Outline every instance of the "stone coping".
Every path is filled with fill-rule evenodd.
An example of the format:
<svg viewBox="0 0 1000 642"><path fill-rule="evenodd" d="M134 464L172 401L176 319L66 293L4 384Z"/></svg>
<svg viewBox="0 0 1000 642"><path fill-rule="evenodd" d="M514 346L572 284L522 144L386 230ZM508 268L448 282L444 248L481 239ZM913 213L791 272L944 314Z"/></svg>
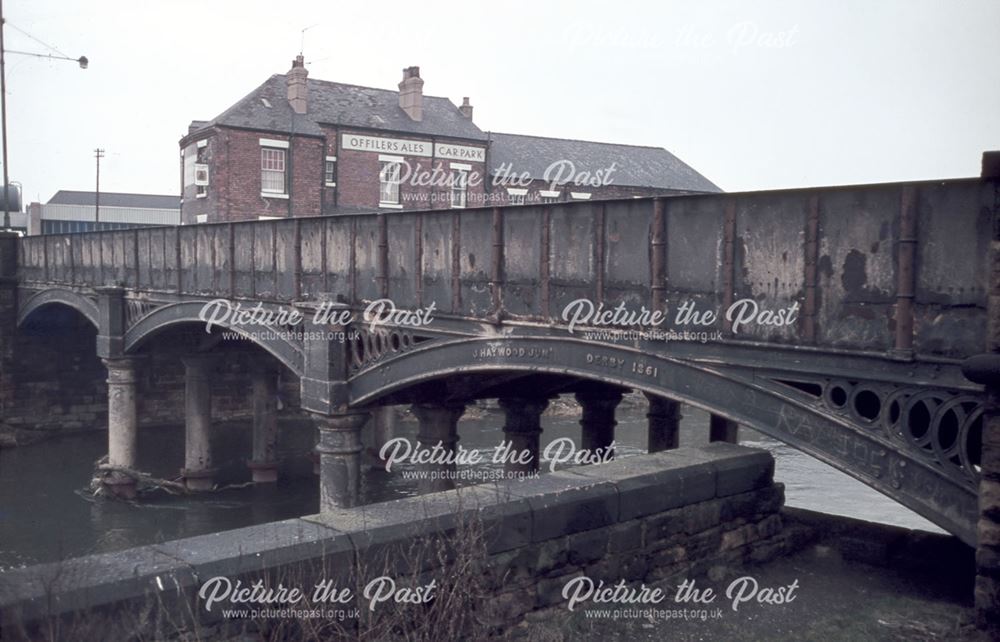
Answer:
<svg viewBox="0 0 1000 642"><path fill-rule="evenodd" d="M689 504L742 493L771 484L774 458L763 450L719 442L703 446L628 457L598 465L583 466L540 475L537 479L501 481L324 513L35 566L0 573L0 622L15 615L25 620L123 603L160 592L164 596L192 593L207 579L217 576L236 577L302 563L323 561L323 567L350 571L361 558L386 546L456 530L464 517L477 516L491 555L546 540L602 527Z"/></svg>

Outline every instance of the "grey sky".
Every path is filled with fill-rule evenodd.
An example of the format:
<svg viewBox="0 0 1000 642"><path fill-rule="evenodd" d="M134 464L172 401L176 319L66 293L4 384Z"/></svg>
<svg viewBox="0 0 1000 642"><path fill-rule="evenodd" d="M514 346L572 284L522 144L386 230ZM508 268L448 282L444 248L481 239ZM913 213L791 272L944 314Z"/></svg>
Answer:
<svg viewBox="0 0 1000 642"><path fill-rule="evenodd" d="M6 0L7 50L46 51L13 29L17 26L72 57L88 55L90 68L82 71L73 63L9 55L7 61L8 119L10 178L24 185L26 200L46 200L58 189L94 189L94 147L103 146L102 190L178 193L178 142L190 120L212 118L274 73L285 73L300 47L300 30L306 26L305 51L311 77L395 89L404 66L420 65L426 94L471 98L481 129L666 147L728 191L978 175L981 151L1000 148L1000 1L704 2L438 2L110 1Z"/></svg>

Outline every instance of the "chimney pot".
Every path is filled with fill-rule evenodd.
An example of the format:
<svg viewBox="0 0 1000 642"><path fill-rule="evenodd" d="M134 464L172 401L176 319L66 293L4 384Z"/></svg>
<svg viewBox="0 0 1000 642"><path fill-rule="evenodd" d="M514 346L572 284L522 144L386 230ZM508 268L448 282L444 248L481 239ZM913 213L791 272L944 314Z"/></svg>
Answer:
<svg viewBox="0 0 1000 642"><path fill-rule="evenodd" d="M287 98L291 107L295 113L302 114L306 113L308 108L308 87L307 80L308 72L304 65L304 57L300 53L292 62L292 67L286 75L287 89Z"/></svg>
<svg viewBox="0 0 1000 642"><path fill-rule="evenodd" d="M399 92L399 106L414 121L422 121L422 89L424 81L420 77L419 66L411 66L403 70L403 80L398 84Z"/></svg>
<svg viewBox="0 0 1000 642"><path fill-rule="evenodd" d="M982 167L981 178L1000 178L1000 151L985 151L982 156Z"/></svg>
<svg viewBox="0 0 1000 642"><path fill-rule="evenodd" d="M463 102L461 106L460 105L460 110L464 117L472 121L473 113L473 107L469 101L469 97L463 97Z"/></svg>

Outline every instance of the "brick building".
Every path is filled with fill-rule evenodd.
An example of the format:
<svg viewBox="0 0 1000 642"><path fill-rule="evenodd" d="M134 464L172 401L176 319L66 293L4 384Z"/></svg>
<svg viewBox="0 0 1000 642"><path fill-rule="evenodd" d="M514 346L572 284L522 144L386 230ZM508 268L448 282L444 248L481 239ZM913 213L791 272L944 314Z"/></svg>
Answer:
<svg viewBox="0 0 1000 642"><path fill-rule="evenodd" d="M384 210L457 208L557 200L612 198L657 194L720 191L709 181L663 148L632 146L484 132L473 121L473 109L466 98L460 107L445 98L424 95L418 66L407 68L396 91L309 79L301 55L286 75L274 75L212 121L194 121L181 141L182 223L193 223Z"/></svg>

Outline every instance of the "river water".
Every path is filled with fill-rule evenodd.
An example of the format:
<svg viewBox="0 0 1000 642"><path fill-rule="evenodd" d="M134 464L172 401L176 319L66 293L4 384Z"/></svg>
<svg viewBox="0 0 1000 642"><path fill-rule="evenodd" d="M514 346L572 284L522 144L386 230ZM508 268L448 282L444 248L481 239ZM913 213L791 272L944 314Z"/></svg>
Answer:
<svg viewBox="0 0 1000 642"><path fill-rule="evenodd" d="M278 445L284 460L281 480L278 484L237 487L196 496L155 495L134 503L91 500L82 491L90 481L94 461L107 452L106 435L99 431L76 434L0 452L0 570L98 552L104 552L316 513L318 509L318 485L307 454L315 440L314 430L308 421L283 421ZM787 505L918 529L942 532L933 524L850 477L794 449L741 426L740 443L770 450L776 459L776 479L785 484ZM142 428L139 441L139 468L159 477L174 478L183 461L183 426ZM248 423L224 423L215 427L215 452L227 454L219 462L219 483L241 483L250 477L243 463L250 453L250 432ZM480 418L461 420L459 430L462 447L484 451L485 468L501 436L502 413L487 413ZM418 483L395 469L390 473L381 468L364 472L364 501L375 502L416 494ZM620 409L616 438L616 457L645 453L646 420L639 408ZM685 408L681 429L681 446L707 444L708 414L693 408ZM578 417L543 417L542 446L565 436L579 443ZM416 423L403 420L398 433L415 441Z"/></svg>

